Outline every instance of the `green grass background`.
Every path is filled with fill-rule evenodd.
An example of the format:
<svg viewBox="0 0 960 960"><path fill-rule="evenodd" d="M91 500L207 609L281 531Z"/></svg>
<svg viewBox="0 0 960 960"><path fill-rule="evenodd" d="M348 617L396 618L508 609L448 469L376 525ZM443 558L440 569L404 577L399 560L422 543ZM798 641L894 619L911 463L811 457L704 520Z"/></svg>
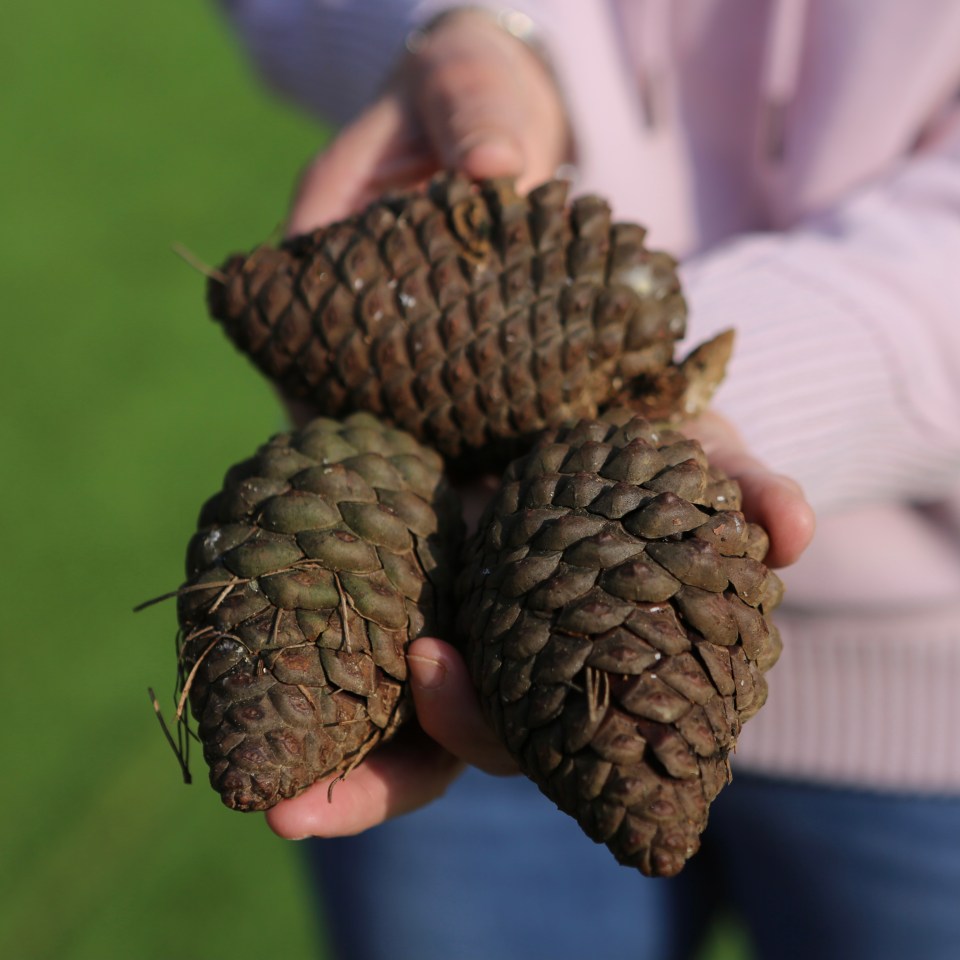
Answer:
<svg viewBox="0 0 960 960"><path fill-rule="evenodd" d="M276 841L260 821L226 812L205 785L202 763L194 763L197 785L184 788L145 692L153 684L169 711L174 675L174 610L170 603L133 615L134 604L179 585L184 547L202 500L218 487L224 469L280 427L282 414L270 391L204 316L203 279L169 251L179 241L210 262L258 242L279 227L298 168L322 141L323 131L261 92L210 4L177 0L155 5L102 0L96 4L20 4L0 35L2 232L0 262L4 314L0 355L0 471L3 495L3 663L0 672L2 818L0 822L0 956L14 960L104 958L304 958L320 955L318 923L295 846ZM709 950L711 960L740 957L736 936L726 933Z"/></svg>

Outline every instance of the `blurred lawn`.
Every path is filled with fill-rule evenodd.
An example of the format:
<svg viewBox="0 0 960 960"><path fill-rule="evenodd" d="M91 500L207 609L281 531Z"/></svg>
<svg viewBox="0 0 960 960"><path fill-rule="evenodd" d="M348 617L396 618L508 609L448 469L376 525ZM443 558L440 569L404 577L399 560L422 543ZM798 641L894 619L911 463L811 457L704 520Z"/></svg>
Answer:
<svg viewBox="0 0 960 960"><path fill-rule="evenodd" d="M225 811L205 785L203 763L195 751L196 786L185 789L147 701L149 684L169 706L174 676L172 603L132 615L134 604L178 585L184 547L202 500L218 487L224 469L280 427L281 413L270 391L204 315L202 278L169 252L177 240L211 263L272 233L281 221L297 169L321 141L321 130L267 98L254 83L210 5L179 0L158 6L103 0L97 4L20 5L0 39L4 144L0 162L5 227L0 249L6 319L0 361L5 402L0 416L6 569L2 580L6 659L0 679L4 815L0 829L0 955L18 960L101 958L305 958L316 955L318 931L295 848L275 840L261 823ZM724 935L711 953L712 960L739 957L735 940Z"/></svg>
<svg viewBox="0 0 960 960"><path fill-rule="evenodd" d="M134 604L178 585L184 548L201 501L219 486L224 469L281 425L281 414L270 392L204 316L202 278L169 251L176 240L215 262L234 247L251 245L276 229L297 169L321 139L318 129L272 103L255 88L210 5L179 0L158 5L102 0L97 4L20 5L2 35L4 229L1 265L4 295L0 448L3 452L5 664L0 680L4 719L0 729L5 816L0 827L0 956L11 958L308 958L317 939L294 849L275 840L261 823L226 812L206 786L201 757L194 763L197 785L185 788L149 705L146 688L153 684L167 706L174 681L174 609L170 603L133 615Z"/></svg>

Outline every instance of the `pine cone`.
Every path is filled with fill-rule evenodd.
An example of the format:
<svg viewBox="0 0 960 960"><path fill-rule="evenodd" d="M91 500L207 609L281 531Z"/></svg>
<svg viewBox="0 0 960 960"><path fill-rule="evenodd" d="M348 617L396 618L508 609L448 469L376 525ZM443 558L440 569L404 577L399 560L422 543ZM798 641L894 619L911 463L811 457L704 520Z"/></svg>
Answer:
<svg viewBox="0 0 960 960"><path fill-rule="evenodd" d="M181 685L186 686L213 784L227 806L242 810L265 809L321 778L353 768L375 745L389 739L412 710L406 684L405 648L418 634L442 634L448 629L450 578L462 535L459 506L442 477L442 459L400 431L385 428L369 415L356 415L341 423L319 418L297 433L278 435L228 472L222 490L203 507L198 531L188 546L187 581L179 592Z"/></svg>
<svg viewBox="0 0 960 960"><path fill-rule="evenodd" d="M596 841L606 843L618 860L651 875L673 876L697 849L710 804L729 777L728 757L744 720L761 707L767 693L763 674L777 659L781 641L767 616L780 600L782 584L762 563L769 543L764 532L741 515L737 485L709 466L699 444L627 414L616 423L588 421L559 429L508 468L503 486L470 543L460 581L460 634L466 638L468 662L490 722L527 774Z"/></svg>
<svg viewBox="0 0 960 960"><path fill-rule="evenodd" d="M455 175L442 175L425 191L380 199L361 214L280 245L229 259L209 281L209 308L235 342L289 399L306 401L319 415L340 416L359 410L369 411L409 431L463 469L500 468L544 427L591 416L624 394L633 394L648 416L667 415L683 388L683 378L672 363L674 343L685 331L685 307L672 257L645 248L643 227L613 223L607 202L588 195L566 207L567 185L550 181L521 199L507 180L472 183Z"/></svg>

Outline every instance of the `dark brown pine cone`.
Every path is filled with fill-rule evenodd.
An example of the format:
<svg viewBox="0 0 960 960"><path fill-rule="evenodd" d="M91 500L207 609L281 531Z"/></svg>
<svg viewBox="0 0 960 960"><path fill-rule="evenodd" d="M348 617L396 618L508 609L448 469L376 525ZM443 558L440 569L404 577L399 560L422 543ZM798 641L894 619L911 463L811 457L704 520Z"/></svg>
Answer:
<svg viewBox="0 0 960 960"><path fill-rule="evenodd" d="M625 393L648 396L647 416L671 413L684 380L672 362L674 343L685 331L685 307L672 257L646 248L642 226L612 223L608 204L595 196L582 197L567 207L567 184L554 180L519 198L508 181L472 182L444 174L423 191L380 199L358 216L269 248L230 258L208 283L209 308L235 342L289 399L304 401L317 413L333 417L366 410L403 428L462 468L501 468L509 457L525 451L539 429L596 413Z"/></svg>
<svg viewBox="0 0 960 960"><path fill-rule="evenodd" d="M206 503L188 550L187 579L179 594L181 686L186 687L213 785L227 806L242 810L265 809L330 774L347 772L378 744L388 739L411 712L404 649L417 635L448 632L453 571L462 536L459 503L442 478L442 459L407 435L361 413L340 423L319 418L296 433L278 435L227 473L222 491Z"/></svg>
<svg viewBox="0 0 960 960"><path fill-rule="evenodd" d="M460 629L472 673L491 724L530 777L596 841L606 843L618 860L651 875L673 876L698 848L709 805L729 778L728 758L744 720L759 709L767 695L763 674L777 659L781 641L768 616L781 597L781 582L762 562L769 544L765 533L741 515L737 485L708 465L699 444L625 414L618 423L587 421L557 430L508 468L503 486L469 545L460 582Z"/></svg>

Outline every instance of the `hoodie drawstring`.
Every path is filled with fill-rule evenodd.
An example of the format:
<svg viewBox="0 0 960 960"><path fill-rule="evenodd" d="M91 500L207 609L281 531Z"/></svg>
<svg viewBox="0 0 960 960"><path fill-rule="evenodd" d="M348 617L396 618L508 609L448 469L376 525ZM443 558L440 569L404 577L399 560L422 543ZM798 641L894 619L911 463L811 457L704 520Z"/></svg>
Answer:
<svg viewBox="0 0 960 960"><path fill-rule="evenodd" d="M765 159L773 163L782 162L786 149L786 118L789 107L794 98L799 80L807 6L807 0L774 0L767 33L761 79L763 114L761 118L761 145Z"/></svg>
<svg viewBox="0 0 960 960"><path fill-rule="evenodd" d="M644 125L650 130L655 129L661 122L665 108L664 99L671 62L670 0L622 0L616 6L623 39L634 67Z"/></svg>
<svg viewBox="0 0 960 960"><path fill-rule="evenodd" d="M808 0L771 0L771 10L766 34L760 81L762 102L761 142L764 159L777 164L785 154L785 119L799 80ZM646 128L654 130L662 121L671 65L671 0L622 0L616 5L621 27L635 67L641 107Z"/></svg>

